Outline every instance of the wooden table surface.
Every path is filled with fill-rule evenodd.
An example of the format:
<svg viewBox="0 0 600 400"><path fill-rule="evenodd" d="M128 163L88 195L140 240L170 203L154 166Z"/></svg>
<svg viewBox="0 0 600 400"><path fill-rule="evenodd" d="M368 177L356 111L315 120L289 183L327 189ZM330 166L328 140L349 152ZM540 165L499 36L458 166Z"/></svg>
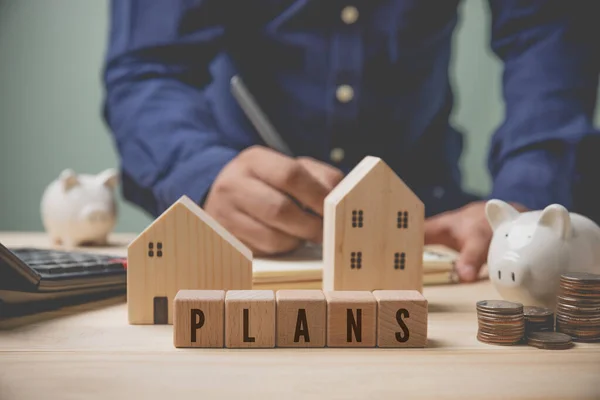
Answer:
<svg viewBox="0 0 600 400"><path fill-rule="evenodd" d="M429 345L424 349L286 349L237 350L233 349L177 349L173 347L172 326L131 326L127 324L125 296L0 321L0 399L162 399L199 398L298 399L319 398L329 399L448 398L467 399L510 398L567 399L600 398L600 344L578 344L570 350L550 351L524 346L503 347L479 343L476 339L477 323L474 304L479 300L499 297L487 280L474 284L448 285L424 288L424 294L429 302ZM8 246L45 245L45 236L37 234L0 233L0 242ZM107 250L123 252L129 236L116 235L112 240L121 247Z"/></svg>

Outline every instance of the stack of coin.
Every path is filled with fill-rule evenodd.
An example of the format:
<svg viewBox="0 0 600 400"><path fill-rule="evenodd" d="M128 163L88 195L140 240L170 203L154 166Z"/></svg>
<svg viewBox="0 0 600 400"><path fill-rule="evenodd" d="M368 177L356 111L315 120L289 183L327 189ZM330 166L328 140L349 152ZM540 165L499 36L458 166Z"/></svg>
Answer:
<svg viewBox="0 0 600 400"><path fill-rule="evenodd" d="M572 338L568 335L563 333L555 332L530 332L527 337L527 341L528 345L536 347L541 349L556 350L567 349L573 346Z"/></svg>
<svg viewBox="0 0 600 400"><path fill-rule="evenodd" d="M513 345L521 342L525 333L525 323L522 304L500 300L485 300L477 302L478 330L477 337L479 341L490 344L507 345Z"/></svg>
<svg viewBox="0 0 600 400"><path fill-rule="evenodd" d="M547 308L531 306L525 306L524 309L525 327L526 335L531 332L550 331L554 331L554 315L553 311Z"/></svg>
<svg viewBox="0 0 600 400"><path fill-rule="evenodd" d="M573 273L562 274L560 281L560 287L559 294L557 298L556 319L556 330L571 336L574 340L584 342L591 342L600 341L600 275L587 273Z"/></svg>

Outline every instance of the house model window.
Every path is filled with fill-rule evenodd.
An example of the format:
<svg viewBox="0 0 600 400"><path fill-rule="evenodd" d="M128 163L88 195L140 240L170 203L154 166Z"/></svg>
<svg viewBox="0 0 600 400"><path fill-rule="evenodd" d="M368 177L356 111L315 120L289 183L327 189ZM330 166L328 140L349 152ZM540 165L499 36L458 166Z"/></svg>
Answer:
<svg viewBox="0 0 600 400"><path fill-rule="evenodd" d="M157 249L156 253L156 257L162 257L163 255L163 250L162 252L163 247L162 242L157 242L156 245L156 249ZM148 245L148 257L153 257L155 256L154 247L154 242L149 242Z"/></svg>
<svg viewBox="0 0 600 400"><path fill-rule="evenodd" d="M397 228L402 229L407 229L408 227L408 213L407 211L401 212L403 211L399 211L397 214Z"/></svg>
<svg viewBox="0 0 600 400"><path fill-rule="evenodd" d="M361 269L362 267L362 252L358 251L360 252L352 252L351 255L351 269Z"/></svg>
<svg viewBox="0 0 600 400"><path fill-rule="evenodd" d="M352 213L352 227L355 228L362 228L363 226L363 210L353 210Z"/></svg>
<svg viewBox="0 0 600 400"><path fill-rule="evenodd" d="M394 269L399 269L403 270L405 269L406 257L405 253L403 251L402 253L396 252L394 256Z"/></svg>

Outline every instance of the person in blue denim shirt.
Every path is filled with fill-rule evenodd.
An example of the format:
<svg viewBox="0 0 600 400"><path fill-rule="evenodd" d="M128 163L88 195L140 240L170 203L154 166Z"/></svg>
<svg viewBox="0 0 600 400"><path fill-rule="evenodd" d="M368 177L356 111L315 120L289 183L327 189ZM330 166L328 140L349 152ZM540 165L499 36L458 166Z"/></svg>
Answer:
<svg viewBox="0 0 600 400"><path fill-rule="evenodd" d="M294 249L305 241L319 243L322 239L323 200L328 193L364 156L374 155L387 162L424 202L427 211L425 242L444 244L461 252L456 266L463 281L473 281L486 258L491 232L484 215L484 201L462 190L459 162L463 145L462 135L448 122L454 101L448 73L459 0L314 0L113 0L111 4L111 29L103 77L106 90L104 114L120 156L124 197L156 217L185 193L259 255L283 253ZM587 177L596 157L589 150L596 136L592 121L598 82L600 33L593 1L535 0L487 0L491 14L491 48L503 63L503 93L506 107L505 118L490 141L489 168L494 187L488 197L509 201L521 210L538 209L554 202L576 210L584 206L576 186ZM290 157L267 148L230 92L230 79L239 75L295 156ZM582 171L581 149L588 150Z"/></svg>

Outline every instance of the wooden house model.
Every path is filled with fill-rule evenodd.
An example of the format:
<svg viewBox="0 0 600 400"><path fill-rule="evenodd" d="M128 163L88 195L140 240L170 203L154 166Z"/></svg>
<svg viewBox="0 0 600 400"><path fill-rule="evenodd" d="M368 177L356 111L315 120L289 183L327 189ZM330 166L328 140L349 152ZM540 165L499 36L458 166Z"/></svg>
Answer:
<svg viewBox="0 0 600 400"><path fill-rule="evenodd" d="M128 319L130 324L173 324L173 300L179 289L252 290L252 252L189 198L184 195L169 208L138 236L128 247L127 297L128 307Z"/></svg>
<svg viewBox="0 0 600 400"><path fill-rule="evenodd" d="M325 199L323 251L323 290L418 290L422 293L424 236L424 204L385 162L376 157L368 156L361 161L333 190Z"/></svg>

